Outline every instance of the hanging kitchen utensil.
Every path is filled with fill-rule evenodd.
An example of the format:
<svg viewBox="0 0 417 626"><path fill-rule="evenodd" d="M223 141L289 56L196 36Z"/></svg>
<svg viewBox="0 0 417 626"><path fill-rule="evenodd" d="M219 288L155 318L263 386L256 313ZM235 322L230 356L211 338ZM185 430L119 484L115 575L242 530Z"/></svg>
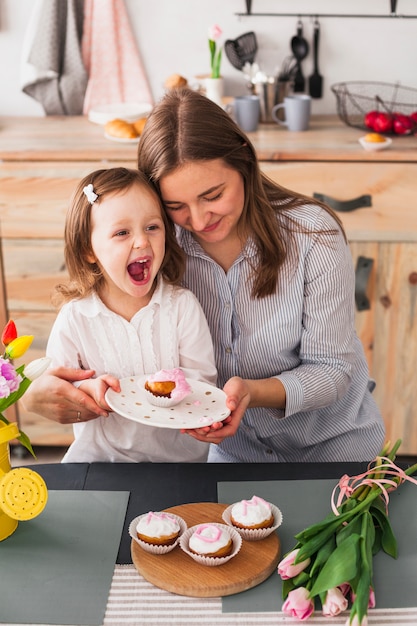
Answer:
<svg viewBox="0 0 417 626"><path fill-rule="evenodd" d="M225 41L224 48L227 57L231 64L238 70L242 70L245 64L249 63L253 65L258 48L256 36L254 32L251 31L243 34L234 40L229 39Z"/></svg>
<svg viewBox="0 0 417 626"><path fill-rule="evenodd" d="M302 70L301 61L308 55L309 49L309 44L303 36L303 29L301 20L299 18L297 25L297 35L291 39L291 48L294 56L297 62L296 71L295 70L293 92L303 92L305 89L305 81Z"/></svg>
<svg viewBox="0 0 417 626"><path fill-rule="evenodd" d="M319 23L316 17L314 24L313 47L314 64L313 69L313 74L309 78L309 92L312 98L322 98L323 79L319 72L318 65L318 54L319 40L320 28Z"/></svg>

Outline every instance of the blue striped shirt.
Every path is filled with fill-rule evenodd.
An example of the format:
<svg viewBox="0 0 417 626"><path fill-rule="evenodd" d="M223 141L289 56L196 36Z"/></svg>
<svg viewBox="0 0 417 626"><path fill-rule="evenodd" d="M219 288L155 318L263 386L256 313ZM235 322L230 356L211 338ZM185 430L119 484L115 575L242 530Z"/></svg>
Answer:
<svg viewBox="0 0 417 626"><path fill-rule="evenodd" d="M317 205L307 205L291 211L291 218L301 225L300 233L296 229L288 247L288 256L280 271L276 292L264 298L252 298L251 272L257 261L257 249L250 238L227 273L207 255L189 232L179 229L178 239L188 258L184 283L200 301L208 321L214 344L219 387L233 376L251 379L275 377L281 381L286 391L286 410L259 407L248 408L235 436L227 438L219 445L211 447L209 461L246 462L369 461L382 449L385 433L383 420L371 393L374 383L370 380L363 348L355 332L354 307L354 272L350 249L332 216ZM280 213L277 220L285 220L285 213ZM336 231L320 235L317 231Z"/></svg>

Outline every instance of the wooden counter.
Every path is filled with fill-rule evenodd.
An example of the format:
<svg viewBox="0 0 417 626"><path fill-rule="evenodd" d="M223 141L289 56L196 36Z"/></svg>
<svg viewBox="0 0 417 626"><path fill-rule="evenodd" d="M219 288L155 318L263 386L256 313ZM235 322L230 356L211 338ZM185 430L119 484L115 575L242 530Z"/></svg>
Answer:
<svg viewBox="0 0 417 626"><path fill-rule="evenodd" d="M92 123L84 116L51 116L42 118L24 117L0 117L0 158L6 161L62 161L66 162L91 161L136 161L136 146L109 140L104 137L103 127ZM247 134L254 143L259 159L265 161L343 161L366 162L417 162L417 137L394 137L391 147L387 150L372 153L364 151L357 139L366 132L345 125L335 116L320 116L312 118L309 130L304 132L291 132L277 124L261 124L257 132Z"/></svg>
<svg viewBox="0 0 417 626"><path fill-rule="evenodd" d="M393 138L393 143L386 151L365 152L357 140L364 131L346 126L335 116L313 117L309 131L295 133L275 124L262 124L256 133L249 133L266 174L282 185L310 196L317 192L343 202L365 195L371 196L371 206L340 214L349 239L355 264L359 258L370 259L372 268L366 292L370 307L356 312L357 329L363 343L372 375L377 381L376 397L387 425L387 437L393 440L400 436L403 440L402 453L417 454L417 420L414 413L417 402L416 366L417 360L417 333L415 308L417 300L417 136ZM3 249L7 312L16 321L20 334L35 334L35 341L25 362L43 354L55 313L50 304L50 294L54 285L66 277L62 241L65 215L68 201L78 180L93 169L117 165L136 166L137 145L121 143L105 139L103 128L90 122L84 117L63 117L42 118L0 117L0 221ZM22 426L36 444L66 445L71 439L71 430L25 412L20 408Z"/></svg>

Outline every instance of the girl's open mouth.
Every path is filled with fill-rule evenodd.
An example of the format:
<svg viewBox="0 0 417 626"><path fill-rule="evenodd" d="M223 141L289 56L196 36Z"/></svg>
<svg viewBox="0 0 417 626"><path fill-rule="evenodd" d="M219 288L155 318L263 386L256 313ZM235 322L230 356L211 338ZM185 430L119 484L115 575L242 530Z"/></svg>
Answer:
<svg viewBox="0 0 417 626"><path fill-rule="evenodd" d="M144 260L142 261L136 261L128 265L127 270L130 276L134 281L139 283L147 280L149 276L151 263L150 260Z"/></svg>

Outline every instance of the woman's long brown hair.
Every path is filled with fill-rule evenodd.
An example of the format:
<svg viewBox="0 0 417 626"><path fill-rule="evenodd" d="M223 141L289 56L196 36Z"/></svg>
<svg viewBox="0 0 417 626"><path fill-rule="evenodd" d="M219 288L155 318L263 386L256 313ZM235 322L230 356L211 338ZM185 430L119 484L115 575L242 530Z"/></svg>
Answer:
<svg viewBox="0 0 417 626"><path fill-rule="evenodd" d="M185 163L222 159L226 165L240 173L244 181L245 201L239 224L239 231L243 242L247 232L253 238L259 254L258 266L254 268L252 296L264 297L273 293L276 289L279 271L285 261L292 232L299 227L288 215L288 211L306 204L318 204L334 217L339 226L343 230L340 220L329 207L310 198L281 187L261 172L254 147L248 138L232 119L230 115L203 95L189 89L169 91L154 108L147 121L139 142L138 157L138 166L153 184L160 195L159 181ZM286 211L286 219L277 220L277 214Z"/></svg>

